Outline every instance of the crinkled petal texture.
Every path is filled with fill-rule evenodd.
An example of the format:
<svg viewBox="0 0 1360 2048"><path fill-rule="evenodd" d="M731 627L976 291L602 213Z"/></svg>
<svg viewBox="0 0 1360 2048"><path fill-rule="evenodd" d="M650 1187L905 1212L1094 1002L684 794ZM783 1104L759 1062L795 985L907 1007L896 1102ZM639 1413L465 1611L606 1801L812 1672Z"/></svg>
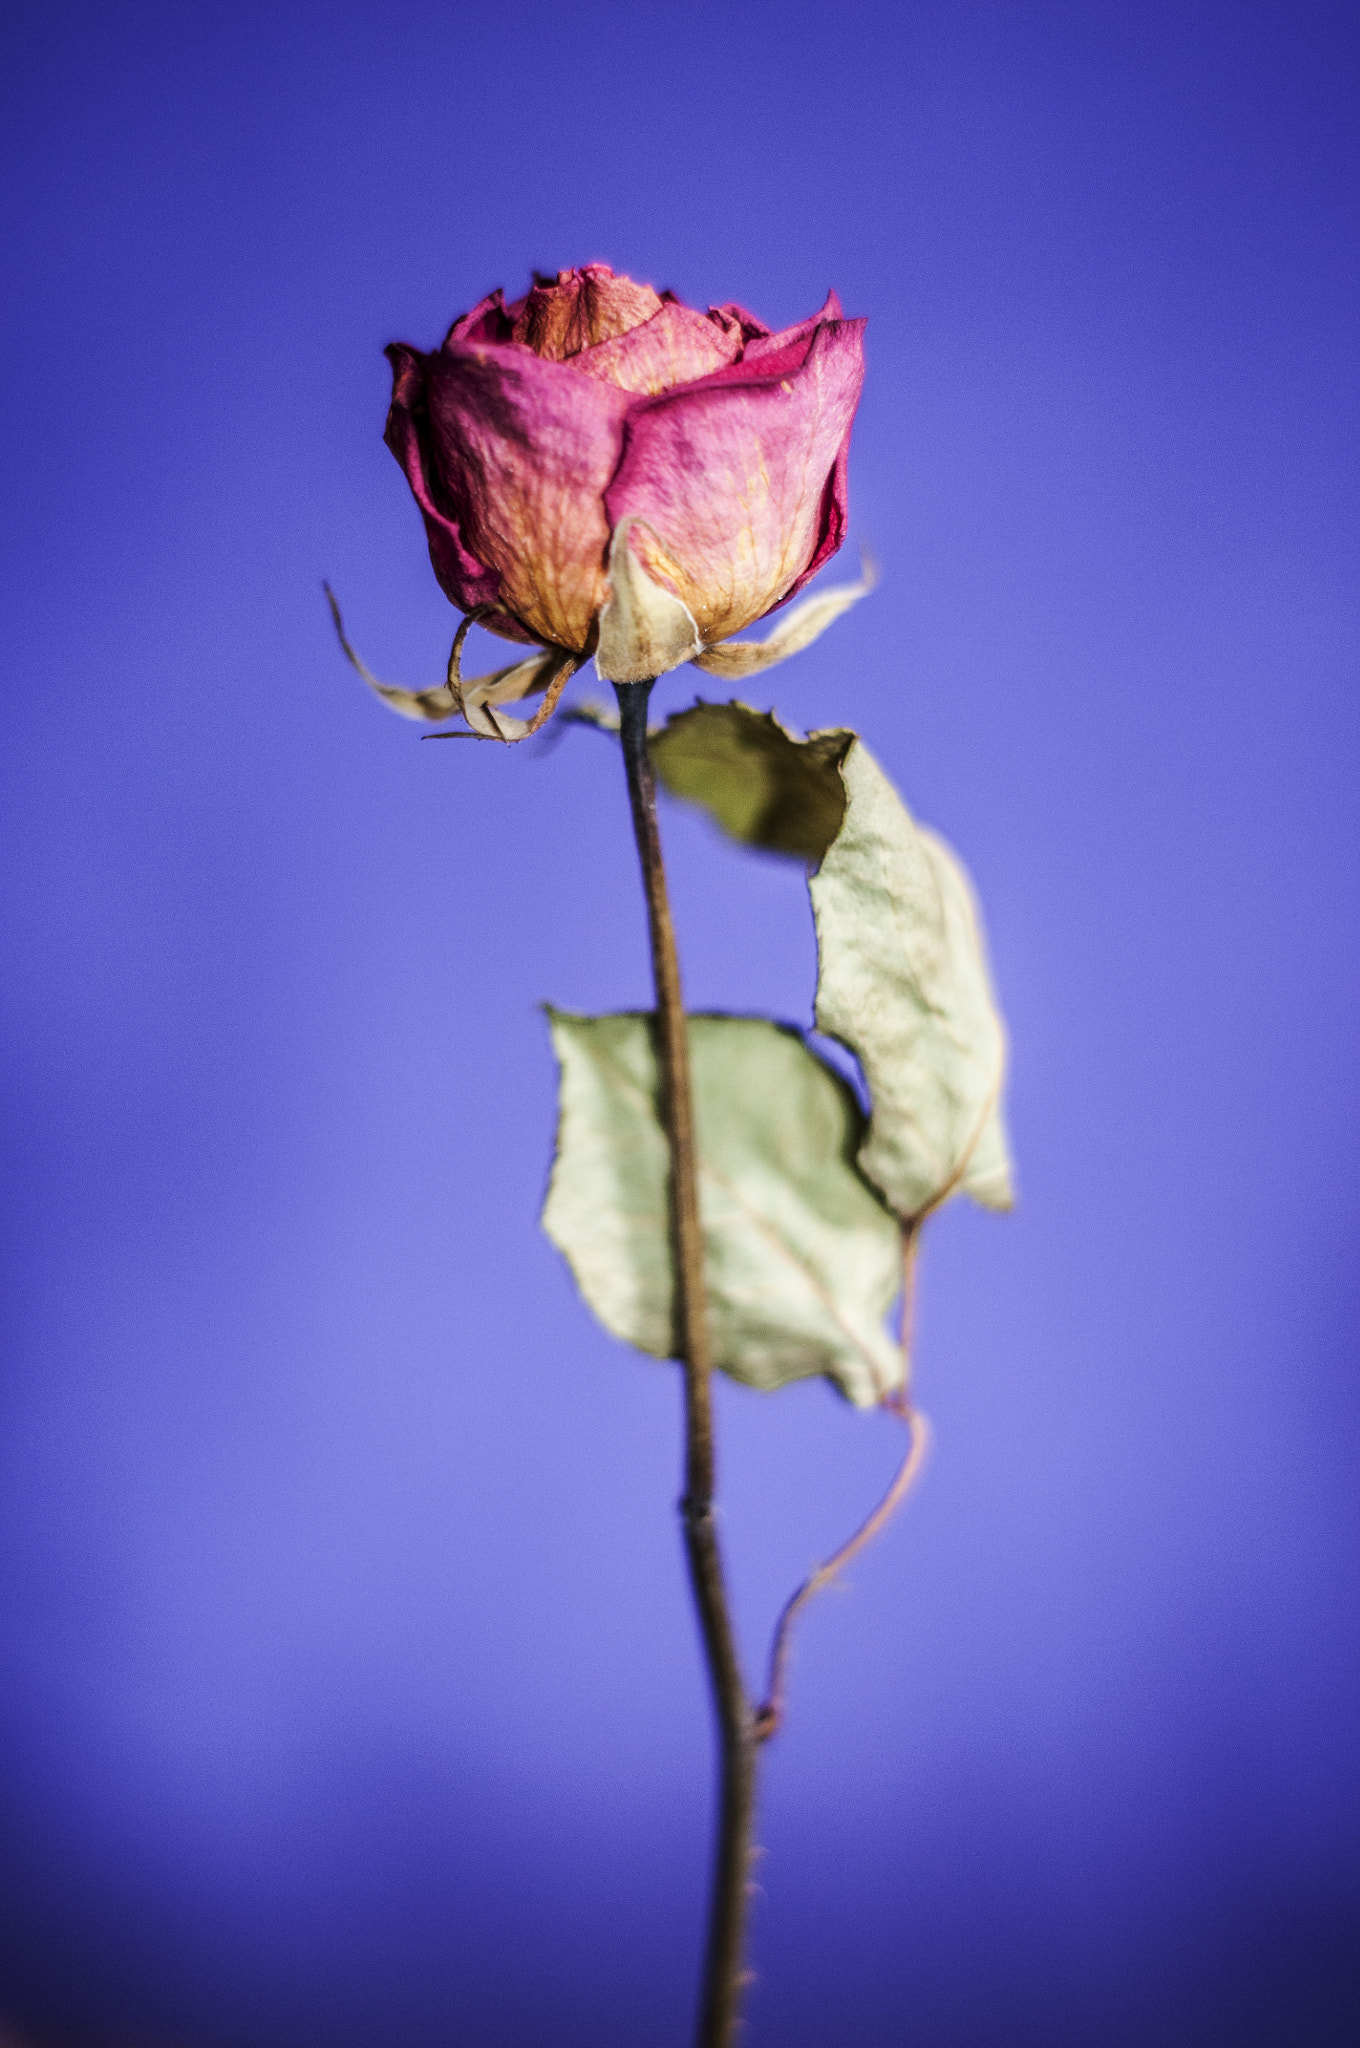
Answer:
<svg viewBox="0 0 1360 2048"><path fill-rule="evenodd" d="M452 602L507 638L542 643L584 657L594 650L611 593L608 566L611 538L627 532L639 592L647 577L658 586L651 609L678 602L677 616L693 621L685 648L718 644L795 595L845 537L845 452L863 377L862 321L844 321L834 292L820 314L776 335L734 303L699 313L596 264L544 281L510 307L496 291L456 322L437 354L393 344L394 388L386 435L420 505L436 575Z"/></svg>
<svg viewBox="0 0 1360 2048"><path fill-rule="evenodd" d="M555 283L539 282L524 299L506 310L513 340L523 343L541 357L563 362L594 346L622 336L650 318L664 302L652 288L624 277L616 277L608 265L594 263L559 273Z"/></svg>
<svg viewBox="0 0 1360 2048"><path fill-rule="evenodd" d="M693 614L705 645L720 642L794 595L842 543L846 520L845 470L849 434L863 379L862 322L832 317L753 343L732 367L635 404L627 415L622 462L605 495L609 524L635 518L634 545L649 572L674 592Z"/></svg>
<svg viewBox="0 0 1360 2048"><path fill-rule="evenodd" d="M718 319L672 302L663 304L654 316L625 334L584 350L574 361L576 372L612 381L631 394L654 395L680 384L692 382L732 365L742 353L742 331L737 321Z"/></svg>
<svg viewBox="0 0 1360 2048"><path fill-rule="evenodd" d="M473 551L499 573L501 604L542 640L580 653L587 648L606 587L605 564L609 540L602 498L619 459L629 396L610 382L596 381L514 346L443 353L430 364L430 415L443 457L443 469L451 494L465 507L464 524Z"/></svg>
<svg viewBox="0 0 1360 2048"><path fill-rule="evenodd" d="M605 565L610 536L602 499L619 460L629 396L617 386L540 358L523 346L452 343L423 361L428 438L421 450L422 462L433 468L461 541L494 579L494 601L532 638L579 653L588 650L594 620L606 593ZM445 583L456 604L465 602Z"/></svg>
<svg viewBox="0 0 1360 2048"><path fill-rule="evenodd" d="M459 514L442 482L436 451L432 444L426 399L426 373L430 358L405 344L393 343L384 351L393 367L394 385L384 438L403 469L423 517L432 565L439 583L453 604L464 611L497 603L500 578L470 551L464 540ZM484 622L508 638L531 639L529 632L501 612ZM475 320L485 309L479 306L466 320Z"/></svg>

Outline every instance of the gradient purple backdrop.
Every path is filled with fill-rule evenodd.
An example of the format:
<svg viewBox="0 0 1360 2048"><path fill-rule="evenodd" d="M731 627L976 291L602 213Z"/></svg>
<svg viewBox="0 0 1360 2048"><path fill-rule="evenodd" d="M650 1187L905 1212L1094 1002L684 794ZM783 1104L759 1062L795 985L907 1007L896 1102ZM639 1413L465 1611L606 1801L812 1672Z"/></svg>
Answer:
<svg viewBox="0 0 1360 2048"><path fill-rule="evenodd" d="M882 565L879 593L756 693L798 724L851 723L978 877L1015 1050L1011 1106L1023 1204L1009 1221L954 1207L929 1231L917 1379L938 1447L918 1497L800 1637L790 1723L767 1759L750 2048L998 2048L1351 2042L1360 2030L1357 1192L1357 29L1349 6L568 6L14 7L3 33L5 230L4 1339L0 1407L0 2016L37 2041L148 2041L188 2048L680 2048L688 2033L710 1821L710 1729L672 1507L679 1481L676 1380L598 1332L537 1226L555 1087L539 1000L599 1010L648 1000L643 926L618 758L593 734L522 749L421 745L342 666L318 589L329 574L369 661L394 681L434 679L452 630L404 481L381 441L391 337L428 345L489 286L595 256L701 304L734 296L781 324L838 291L869 322L869 379L851 457L851 527ZM751 1659L788 1587L863 1511L892 1466L892 1432L815 1385L765 1398L720 1389L724 1521ZM736 853L674 808L665 817L690 1001L807 1019L815 960L799 871Z"/></svg>

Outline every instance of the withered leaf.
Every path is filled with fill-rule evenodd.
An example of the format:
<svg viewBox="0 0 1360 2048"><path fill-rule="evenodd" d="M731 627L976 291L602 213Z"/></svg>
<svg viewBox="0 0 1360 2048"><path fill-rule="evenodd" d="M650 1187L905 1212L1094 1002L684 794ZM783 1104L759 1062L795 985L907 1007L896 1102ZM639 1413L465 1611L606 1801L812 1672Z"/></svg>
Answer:
<svg viewBox="0 0 1360 2048"><path fill-rule="evenodd" d="M702 806L733 839L819 865L809 882L818 939L817 1026L853 1051L865 1074L873 1111L859 1163L904 1221L916 1218L958 1189L993 1209L1011 1206L1011 1172L1001 1110L1006 1038L991 986L979 914L966 870L945 842L915 821L861 740L842 728L797 739L769 715L742 705L700 703L672 718L651 743L659 777L671 793Z"/></svg>
<svg viewBox="0 0 1360 2048"><path fill-rule="evenodd" d="M960 1188L986 1207L1004 1209L1012 1205L1011 1171L1000 1106L1006 1054L1004 1028L993 996L978 911L967 872L943 839L914 823L896 791L861 741L855 739L839 765L847 806L840 830L809 885L818 939L819 961L815 1014L818 1028L850 1047L862 1066L872 1102L871 1122L859 1162L901 1218L916 1218Z"/></svg>
<svg viewBox="0 0 1360 2048"><path fill-rule="evenodd" d="M854 1403L870 1405L904 1382L905 1362L883 1321L900 1283L900 1227L854 1165L864 1120L850 1088L794 1031L762 1019L697 1015L689 1019L702 1223L715 1364L737 1380L767 1390L816 1374L826 1374ZM635 1013L590 1017L548 1010L561 1079L557 1151L542 1220L546 1232L566 1257L589 1306L612 1333L659 1358L673 1356L673 1285L667 1207L668 1151L658 1108L658 1084L651 1016Z"/></svg>
<svg viewBox="0 0 1360 2048"><path fill-rule="evenodd" d="M724 832L741 843L815 862L822 858L841 825L846 801L837 765L855 736L848 732L826 732L798 742L774 717L737 702L722 704L700 702L673 717L649 741L657 774L666 790L707 810Z"/></svg>

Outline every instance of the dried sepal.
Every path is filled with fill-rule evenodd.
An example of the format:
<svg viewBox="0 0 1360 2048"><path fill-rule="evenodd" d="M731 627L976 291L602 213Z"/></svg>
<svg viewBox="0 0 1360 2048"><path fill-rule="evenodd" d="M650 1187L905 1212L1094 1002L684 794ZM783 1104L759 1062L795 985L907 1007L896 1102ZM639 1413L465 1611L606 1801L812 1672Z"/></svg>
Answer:
<svg viewBox="0 0 1360 2048"><path fill-rule="evenodd" d="M609 555L609 591L600 613L595 660L601 679L618 683L647 682L694 658L702 646L694 617L684 602L652 577L639 559L632 543L632 533L642 522L626 517L614 528Z"/></svg>
<svg viewBox="0 0 1360 2048"><path fill-rule="evenodd" d="M729 640L708 646L694 658L694 666L722 681L739 681L779 663L809 646L836 620L873 588L876 576L867 562L858 583L832 586L809 597L786 613L763 643Z"/></svg>
<svg viewBox="0 0 1360 2048"><path fill-rule="evenodd" d="M461 676L461 650L468 632L486 607L475 609L462 620L452 646L446 683L415 691L383 683L366 666L346 636L340 608L328 583L324 588L341 648L349 662L376 696L399 715L420 723L441 724L461 714L475 737L510 742L526 738L539 730L553 711L568 680L580 665L580 659L557 647L539 650L522 660L470 680ZM497 708L543 692L546 700L532 721L506 715Z"/></svg>
<svg viewBox="0 0 1360 2048"><path fill-rule="evenodd" d="M531 736L541 728L554 711L567 682L580 665L578 658L561 649L549 649L539 657L462 685L462 712L471 730L479 736L513 743ZM544 692L544 701L532 719L526 721L503 713L501 706Z"/></svg>

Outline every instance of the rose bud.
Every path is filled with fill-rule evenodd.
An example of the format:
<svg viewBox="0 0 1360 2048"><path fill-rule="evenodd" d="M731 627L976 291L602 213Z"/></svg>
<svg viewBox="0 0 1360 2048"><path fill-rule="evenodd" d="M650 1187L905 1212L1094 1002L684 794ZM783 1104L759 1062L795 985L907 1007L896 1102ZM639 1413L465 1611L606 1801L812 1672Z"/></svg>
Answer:
<svg viewBox="0 0 1360 2048"><path fill-rule="evenodd" d="M415 693L380 688L389 704L413 717L440 719L460 710L477 733L519 739L547 718L570 674L593 653L602 678L622 682L652 678L688 661L727 679L749 674L804 647L867 586L828 591L796 608L764 644L733 642L731 636L792 599L842 543L846 528L846 450L863 379L862 320L845 321L833 291L820 313L777 334L734 303L699 312L594 263L542 282L509 306L498 289L455 323L436 353L391 344L394 388L385 437L406 474L423 516L435 575L451 601L465 613L444 689ZM466 683L458 672L461 641L473 618L493 632L542 650L496 674ZM498 715L495 707L538 691L548 694L531 723Z"/></svg>

